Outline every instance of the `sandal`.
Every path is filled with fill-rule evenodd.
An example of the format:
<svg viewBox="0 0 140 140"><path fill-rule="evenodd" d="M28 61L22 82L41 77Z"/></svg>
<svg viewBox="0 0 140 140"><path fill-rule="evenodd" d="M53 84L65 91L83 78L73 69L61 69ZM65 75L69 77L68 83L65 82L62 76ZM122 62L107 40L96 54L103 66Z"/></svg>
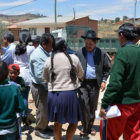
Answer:
<svg viewBox="0 0 140 140"><path fill-rule="evenodd" d="M89 133L93 136L97 135L96 134L96 130L93 128L91 128L91 133Z"/></svg>
<svg viewBox="0 0 140 140"><path fill-rule="evenodd" d="M29 103L33 103L35 101L31 99L27 102Z"/></svg>
<svg viewBox="0 0 140 140"><path fill-rule="evenodd" d="M82 131L80 131L80 137L83 137L87 135Z"/></svg>

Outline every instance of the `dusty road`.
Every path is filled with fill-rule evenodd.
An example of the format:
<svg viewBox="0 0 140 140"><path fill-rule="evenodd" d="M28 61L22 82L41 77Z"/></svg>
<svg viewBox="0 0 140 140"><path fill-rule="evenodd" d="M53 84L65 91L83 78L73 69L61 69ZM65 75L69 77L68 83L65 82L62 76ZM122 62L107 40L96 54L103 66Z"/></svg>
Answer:
<svg viewBox="0 0 140 140"><path fill-rule="evenodd" d="M95 128L97 132L95 136L88 135L90 136L83 138L82 139L79 135L81 124L79 121L78 127L75 134L74 139L75 140L100 140L99 131L99 124L100 124L99 120L95 120L94 127ZM32 123L29 127L25 128L23 128L22 139L23 140L42 140L42 138L37 137L34 133L34 129L35 123ZM35 113L36 109L34 103L33 101L33 103L29 103L29 107L32 115L33 114L35 117ZM62 133L63 137L63 140L65 140L66 130L66 129L68 125L69 124L65 124L64 126L63 124L63 129ZM98 109L100 108L101 100L103 96L104 93L100 92L100 94L98 104ZM53 140L54 138L54 137L53 133L49 133L47 134L51 136L50 140ZM52 129L53 127L53 123L49 123L49 125ZM29 99L32 99L31 92L29 95ZM118 140L122 140L122 136L121 138ZM107 82L108 84L108 81Z"/></svg>

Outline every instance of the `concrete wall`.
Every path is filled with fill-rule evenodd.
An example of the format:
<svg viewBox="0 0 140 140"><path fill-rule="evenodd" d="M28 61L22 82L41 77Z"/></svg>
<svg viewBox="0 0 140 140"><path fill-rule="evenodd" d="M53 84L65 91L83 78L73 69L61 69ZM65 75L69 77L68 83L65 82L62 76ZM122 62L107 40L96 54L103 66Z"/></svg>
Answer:
<svg viewBox="0 0 140 140"><path fill-rule="evenodd" d="M37 35L41 36L44 32L45 34L45 28L37 28Z"/></svg>

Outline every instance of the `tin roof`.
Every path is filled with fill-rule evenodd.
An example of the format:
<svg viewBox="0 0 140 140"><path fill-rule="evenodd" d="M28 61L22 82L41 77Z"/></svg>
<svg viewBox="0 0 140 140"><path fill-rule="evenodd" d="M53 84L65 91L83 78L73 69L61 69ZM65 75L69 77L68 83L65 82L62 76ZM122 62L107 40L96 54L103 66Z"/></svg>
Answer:
<svg viewBox="0 0 140 140"><path fill-rule="evenodd" d="M41 17L43 18L38 18L26 21L20 22L16 24L19 28L21 26L25 26L28 25L26 26L37 25L49 25L47 24L51 25L50 24L54 25L55 21L55 18L53 17ZM57 24L63 24L74 19L73 18L72 16L64 16L66 17L62 16L58 16L60 17L57 17ZM80 18L82 17L77 17Z"/></svg>

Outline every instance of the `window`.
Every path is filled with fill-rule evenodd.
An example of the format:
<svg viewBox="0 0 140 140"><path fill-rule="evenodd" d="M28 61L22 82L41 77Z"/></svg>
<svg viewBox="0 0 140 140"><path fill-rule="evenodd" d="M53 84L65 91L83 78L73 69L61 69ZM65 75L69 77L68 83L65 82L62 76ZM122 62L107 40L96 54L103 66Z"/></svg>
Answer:
<svg viewBox="0 0 140 140"><path fill-rule="evenodd" d="M113 40L112 39L112 43L115 43L117 41Z"/></svg>
<svg viewBox="0 0 140 140"><path fill-rule="evenodd" d="M33 35L37 35L37 31L36 28L29 28L30 34Z"/></svg>
<svg viewBox="0 0 140 140"><path fill-rule="evenodd" d="M109 43L111 41L107 40L106 39L106 43Z"/></svg>
<svg viewBox="0 0 140 140"><path fill-rule="evenodd" d="M101 38L100 43L104 43L104 39L103 41Z"/></svg>

